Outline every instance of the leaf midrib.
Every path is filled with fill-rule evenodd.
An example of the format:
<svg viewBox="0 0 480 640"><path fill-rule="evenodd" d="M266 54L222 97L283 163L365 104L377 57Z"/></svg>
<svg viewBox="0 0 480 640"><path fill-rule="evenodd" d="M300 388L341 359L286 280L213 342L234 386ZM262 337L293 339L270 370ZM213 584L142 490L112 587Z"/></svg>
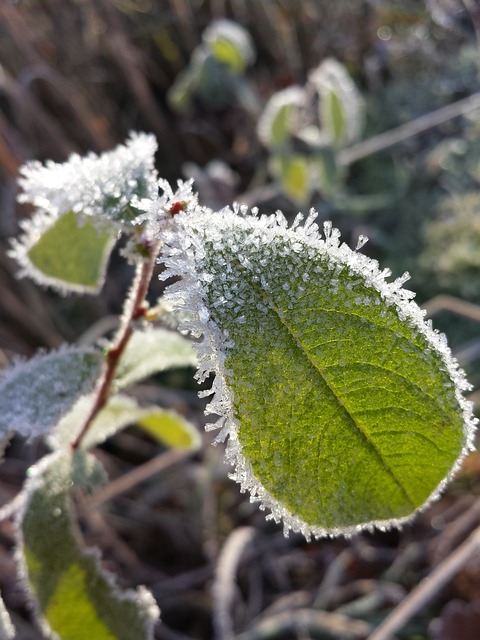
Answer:
<svg viewBox="0 0 480 640"><path fill-rule="evenodd" d="M365 431L356 421L348 408L324 375L321 367L312 359L311 355L293 329L289 325L281 312L270 296L260 287L258 283L252 280L248 272L237 259L233 259L244 275L245 279L253 289L257 291L262 298L266 301L269 307L276 315L282 325L293 340L298 350L304 354L310 365L314 370L320 376L334 398L343 409L349 421L362 436L369 447L380 461L386 471L397 485L414 510L418 506L409 494L381 453Z"/></svg>

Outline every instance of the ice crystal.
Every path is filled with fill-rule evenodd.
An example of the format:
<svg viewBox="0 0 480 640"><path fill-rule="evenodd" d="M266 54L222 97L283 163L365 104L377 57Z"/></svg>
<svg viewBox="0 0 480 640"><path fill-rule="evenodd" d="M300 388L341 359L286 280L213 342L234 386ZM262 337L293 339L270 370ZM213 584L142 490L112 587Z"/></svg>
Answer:
<svg viewBox="0 0 480 640"><path fill-rule="evenodd" d="M305 284L320 281L327 292L331 292L331 307L351 311L363 332L377 328L355 314L353 309L379 307L379 322L404 322L409 333L427 344L447 375L453 398L449 406L455 405L463 418L463 449L457 460L423 505L438 497L440 491L456 470L467 451L472 448L475 423L471 406L462 395L470 387L449 350L445 338L424 321L424 312L412 301L413 293L402 288L408 274L391 283L387 281L389 270L380 271L377 262L340 243L340 233L325 222L323 239L314 221L316 214L312 210L303 226L299 216L290 228L281 212L268 216L250 215L245 207L237 205L218 212L199 210L179 213L166 238L167 248L164 258L167 268L162 278L179 276L183 278L167 288L166 297L173 305L190 313L192 318L183 328L203 337L203 341L197 346L199 361L197 377L200 382L213 373L215 377L211 390L201 395L214 394L206 412L219 415L218 421L208 429L221 429L216 439L222 442L228 435L227 458L235 466L234 479L267 509L276 521L283 519L285 530L299 531L308 536L351 534L365 528L398 526L412 517L374 518L354 525L326 526L307 523L273 496L257 478L239 439L240 427L233 388L238 383L228 365L237 353L252 347L255 353L245 354L251 363L262 356L266 341L275 340L277 336L269 335L269 315L273 309L281 324L287 318L309 323L303 300ZM238 335L263 336L257 353L254 339L247 344L237 344ZM306 325L307 335L320 336L323 328ZM348 354L336 353L336 366L342 367ZM244 389L250 384L247 371L241 381ZM335 327L340 337L345 328L340 325ZM221 328L219 318L225 319ZM246 274L236 278L235 274Z"/></svg>
<svg viewBox="0 0 480 640"><path fill-rule="evenodd" d="M139 133L132 133L126 143L100 155L91 153L84 157L74 154L64 163L49 161L43 166L39 161L31 161L21 168L19 183L23 191L19 196L19 202L28 202L52 216L59 216L71 210L84 215L102 217L121 223L128 223L135 213L130 210L131 201L134 195L142 197L147 195L153 186L156 176L154 169L154 156L157 145L154 135Z"/></svg>
<svg viewBox="0 0 480 640"><path fill-rule="evenodd" d="M161 179L151 188L149 196L144 198L134 197L131 205L139 212L133 223L142 227L142 236L144 240L149 241L159 237L163 231L172 225L172 221L177 214L183 211L191 212L200 208L198 204L198 197L192 188L193 181L189 180L185 182L180 179L177 183L177 188L174 192L168 181Z"/></svg>

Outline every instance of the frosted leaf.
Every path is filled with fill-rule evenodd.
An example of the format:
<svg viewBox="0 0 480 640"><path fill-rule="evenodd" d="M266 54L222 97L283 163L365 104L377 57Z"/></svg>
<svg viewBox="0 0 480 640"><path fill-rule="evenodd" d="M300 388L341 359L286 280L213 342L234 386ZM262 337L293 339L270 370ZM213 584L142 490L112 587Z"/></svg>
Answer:
<svg viewBox="0 0 480 640"><path fill-rule="evenodd" d="M130 203L134 195L141 197L148 195L155 184L154 155L157 147L154 135L132 133L126 143L100 155L92 153L82 157L74 153L65 163L48 162L44 165L37 161L29 162L20 169L21 176L19 182L23 192L19 196L19 202L28 202L42 210L48 211L52 216L58 216L71 210L86 215L113 220L120 223L128 224L137 214L131 208Z"/></svg>
<svg viewBox="0 0 480 640"><path fill-rule="evenodd" d="M77 455L67 451L59 451L42 459L30 472L24 488L26 499L17 522L17 537L18 541L17 558L21 578L31 597L37 618L46 636L58 638L79 638L78 629L94 640L152 640L154 626L160 614L151 594L143 586L136 590L120 591L113 576L102 569L98 551L94 549L85 549L79 528L76 522L70 494L72 484L78 477L79 468L74 461Z"/></svg>
<svg viewBox="0 0 480 640"><path fill-rule="evenodd" d="M80 396L91 391L100 373L103 357L99 352L90 349L71 347L64 347L57 351L39 354L27 361L17 361L13 366L0 371L0 433L5 433L11 430L16 431L26 436L36 436L48 432L63 414L67 412Z"/></svg>
<svg viewBox="0 0 480 640"><path fill-rule="evenodd" d="M177 231L171 235L165 257L166 271L162 277L182 276L182 280L167 288L167 299L196 318L197 330L204 338L198 347L200 381L214 372L213 396L207 410L220 416L215 426L220 429L219 440L228 436L227 458L235 465L234 479L289 529L316 536L356 533L364 528L399 526L437 497L473 444L475 420L462 393L470 388L441 335L423 321L424 314L411 299L412 294L402 288L403 278L391 283L385 279L389 272L379 270L378 263L340 243L338 230L325 223L323 240L314 226L312 212L307 225L288 228L282 215L252 217L239 205L233 211L180 213L176 219Z"/></svg>

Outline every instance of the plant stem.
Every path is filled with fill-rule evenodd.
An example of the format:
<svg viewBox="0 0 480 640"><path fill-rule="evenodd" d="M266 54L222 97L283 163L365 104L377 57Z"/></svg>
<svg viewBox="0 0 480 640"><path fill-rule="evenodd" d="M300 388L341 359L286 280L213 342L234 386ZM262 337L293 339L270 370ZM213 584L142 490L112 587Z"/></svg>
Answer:
<svg viewBox="0 0 480 640"><path fill-rule="evenodd" d="M467 97L419 117L395 128L362 141L338 152L338 161L340 165L346 166L366 157L389 148L421 133L459 116L463 115L480 108L480 93L475 93Z"/></svg>
<svg viewBox="0 0 480 640"><path fill-rule="evenodd" d="M107 402L109 397L118 364L123 353L134 330L134 322L143 317L147 307L145 301L159 249L161 243L157 243L149 248L147 257L137 264L135 277L128 297L126 301L121 324L111 347L106 355L103 371L96 389L95 400L83 426L71 445L73 449L77 449L80 445L94 419Z"/></svg>

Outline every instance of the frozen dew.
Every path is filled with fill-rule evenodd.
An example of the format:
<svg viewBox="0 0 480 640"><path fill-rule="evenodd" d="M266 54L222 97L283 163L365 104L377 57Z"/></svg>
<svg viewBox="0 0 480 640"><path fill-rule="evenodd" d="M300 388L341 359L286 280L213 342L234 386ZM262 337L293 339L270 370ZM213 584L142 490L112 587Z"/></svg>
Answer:
<svg viewBox="0 0 480 640"><path fill-rule="evenodd" d="M355 248L357 251L361 249L368 241L368 237L362 234L360 234L357 241Z"/></svg>
<svg viewBox="0 0 480 640"><path fill-rule="evenodd" d="M92 153L82 157L75 153L64 163L49 161L44 165L37 161L29 162L21 168L19 181L22 191L18 198L20 202L28 202L54 216L59 216L71 210L89 216L104 218L120 223L130 223L130 214L128 208L134 196L146 196L151 190L156 179L154 167L154 156L157 146L154 135L140 133L132 133L126 143L100 155Z"/></svg>

